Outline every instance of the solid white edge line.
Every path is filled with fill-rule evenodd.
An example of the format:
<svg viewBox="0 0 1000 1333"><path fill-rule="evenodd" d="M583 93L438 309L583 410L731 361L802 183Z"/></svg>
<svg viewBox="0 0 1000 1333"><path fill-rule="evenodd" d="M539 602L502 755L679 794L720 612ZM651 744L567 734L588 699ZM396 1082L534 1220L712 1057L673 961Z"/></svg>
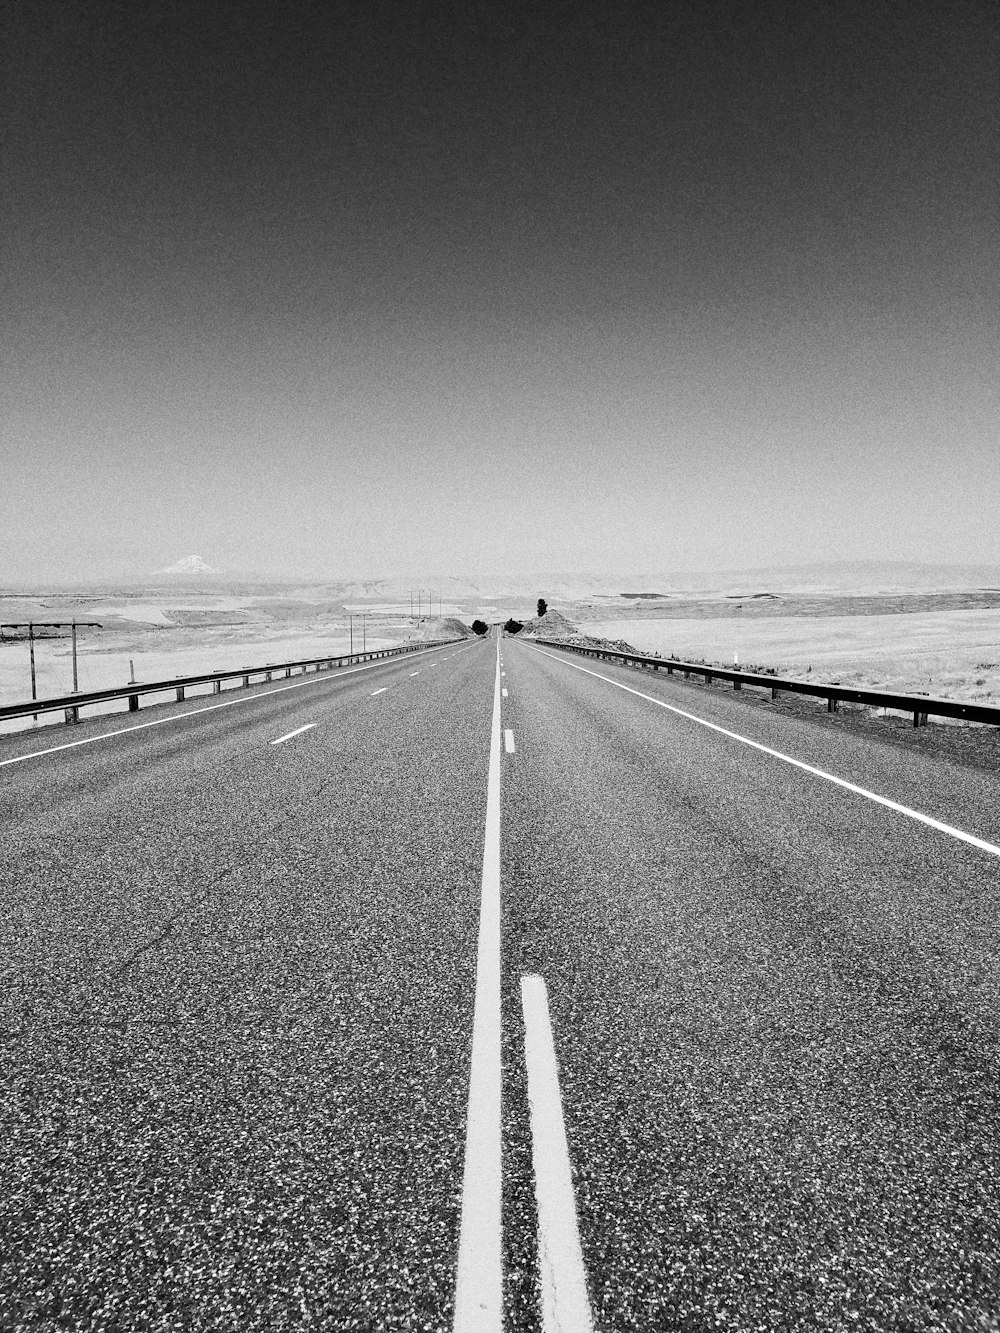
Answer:
<svg viewBox="0 0 1000 1333"><path fill-rule="evenodd" d="M502 1333L501 1152L500 878L500 705L499 664L497 660L491 730L471 1062L454 1319L454 1333Z"/></svg>
<svg viewBox="0 0 1000 1333"><path fill-rule="evenodd" d="M545 982L539 975L521 977L521 986L534 1179L538 1219L537 1249L541 1291L542 1326L545 1333L591 1333L593 1323L581 1246L556 1059Z"/></svg>
<svg viewBox="0 0 1000 1333"><path fill-rule="evenodd" d="M583 672L723 735L885 807L992 855L1000 856L1000 846L992 843L830 773L781 752L610 678L533 645L531 650L550 657L564 665Z"/></svg>
<svg viewBox="0 0 1000 1333"><path fill-rule="evenodd" d="M270 742L273 745L279 745L296 736L301 734L306 731L315 727L316 723L308 723Z"/></svg>
<svg viewBox="0 0 1000 1333"><path fill-rule="evenodd" d="M515 753L515 745L513 731L512 729L505 729L504 736L504 742L506 753L511 754Z"/></svg>
<svg viewBox="0 0 1000 1333"><path fill-rule="evenodd" d="M0 761L0 768L65 750L95 743L105 739L189 719L205 713L242 704L253 702L293 689L343 678L348 675L398 662L399 659L384 659L345 669L336 669L332 672L318 672L292 684L234 699L143 723L43 749ZM171 685L165 688L164 693L175 687ZM91 721L99 720L102 715L96 715ZM8 733L15 736L23 733Z"/></svg>

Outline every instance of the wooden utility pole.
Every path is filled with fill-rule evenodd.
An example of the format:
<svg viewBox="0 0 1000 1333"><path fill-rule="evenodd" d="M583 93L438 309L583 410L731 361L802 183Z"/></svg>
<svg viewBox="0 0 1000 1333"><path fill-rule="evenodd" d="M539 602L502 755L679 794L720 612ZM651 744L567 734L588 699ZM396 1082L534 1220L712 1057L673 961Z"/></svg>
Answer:
<svg viewBox="0 0 1000 1333"><path fill-rule="evenodd" d="M34 628L71 628L72 642L73 693L78 693L77 627L103 628L101 622L78 622L74 619L70 622L5 622L0 625L0 634L4 628L27 630L28 634L32 701L37 699L36 685L35 640ZM37 713L34 717L37 722Z"/></svg>
<svg viewBox="0 0 1000 1333"><path fill-rule="evenodd" d="M36 686L36 674L34 644L34 640L33 623L29 621L28 625L29 635L30 670L31 682L31 694L33 703L37 699ZM33 719L36 723L38 714L33 714Z"/></svg>

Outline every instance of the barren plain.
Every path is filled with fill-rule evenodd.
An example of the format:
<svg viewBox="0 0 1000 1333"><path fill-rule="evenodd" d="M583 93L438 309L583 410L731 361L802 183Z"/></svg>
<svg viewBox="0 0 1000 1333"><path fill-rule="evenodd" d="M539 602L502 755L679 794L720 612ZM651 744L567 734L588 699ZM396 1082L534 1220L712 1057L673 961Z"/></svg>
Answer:
<svg viewBox="0 0 1000 1333"><path fill-rule="evenodd" d="M78 628L78 684L81 692L160 680L217 669L231 669L391 646L413 639L443 638L457 631L445 604L443 618L409 616L406 606L336 601L316 587L276 589L270 592L176 588L86 592L0 593L0 620L5 626L0 644L0 704L21 703L31 698L29 646L24 630L10 628L12 622L97 621L102 628ZM39 700L67 695L73 688L71 632L66 625L59 629L37 628L35 647L36 691ZM0 723L0 731L33 725L31 720ZM63 721L59 713L40 717L39 726ZM122 703L89 710L89 714L122 709Z"/></svg>
<svg viewBox="0 0 1000 1333"><path fill-rule="evenodd" d="M632 644L637 650L754 669L774 669L784 675L1000 704L1000 588L863 589L799 588L734 593L731 588L617 595L608 592L557 597L540 578L537 593L584 635ZM533 617L535 594L491 595L457 581L436 617L412 615L398 588L378 585L179 586L0 592L0 622L97 620L103 628L79 630L79 689L84 690L127 684L133 673L140 683L218 668L225 670L349 651L356 650L460 633L476 616L492 622ZM72 690L71 641L65 628L35 643L38 698L63 696ZM0 703L22 702L30 697L28 646L22 631L4 630L0 645Z"/></svg>
<svg viewBox="0 0 1000 1333"><path fill-rule="evenodd" d="M575 619L582 632L606 639L624 639L642 651L756 669L772 668L785 675L886 690L926 692L935 696L1000 704L1000 594L986 593L967 599L972 605L956 606L952 595L856 599L853 611L850 597L811 600L808 608L769 601L765 610L743 603L743 611L707 602L703 607L681 604L675 614L632 614L598 615L599 607L578 608Z"/></svg>

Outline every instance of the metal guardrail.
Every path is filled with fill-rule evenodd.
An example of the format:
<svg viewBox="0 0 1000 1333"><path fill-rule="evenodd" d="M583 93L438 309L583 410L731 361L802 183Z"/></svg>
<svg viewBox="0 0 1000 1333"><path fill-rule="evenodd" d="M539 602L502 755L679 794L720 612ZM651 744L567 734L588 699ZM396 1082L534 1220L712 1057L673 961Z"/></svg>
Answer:
<svg viewBox="0 0 1000 1333"><path fill-rule="evenodd" d="M175 701L183 701L188 688L212 683L214 694L222 693L222 682L241 678L243 688L249 687L252 677L261 677L260 683L270 682L279 671L288 679L299 668L304 675L313 667L316 671L382 659L440 647L452 639L408 644L393 648L334 657L326 656L224 671L215 671L142 684L135 682L125 686L87 692L79 692L57 698L33 700L28 702L0 707L0 722L29 715L62 711L68 724L79 723L79 710L84 706L123 699L128 699L128 711L138 711L140 696L175 691Z"/></svg>
<svg viewBox="0 0 1000 1333"><path fill-rule="evenodd" d="M667 658L625 652L611 648L587 647L553 639L537 638L534 642L596 658L619 661L626 665L655 670L665 670L669 676L678 671L686 678L700 675L708 685L714 680L731 681L738 692L744 685L770 689L775 700L781 691L818 697L827 701L827 711L836 713L840 702L851 702L913 714L913 727L926 725L929 715L940 716L1000 726L1000 708L920 695L898 694L783 678Z"/></svg>

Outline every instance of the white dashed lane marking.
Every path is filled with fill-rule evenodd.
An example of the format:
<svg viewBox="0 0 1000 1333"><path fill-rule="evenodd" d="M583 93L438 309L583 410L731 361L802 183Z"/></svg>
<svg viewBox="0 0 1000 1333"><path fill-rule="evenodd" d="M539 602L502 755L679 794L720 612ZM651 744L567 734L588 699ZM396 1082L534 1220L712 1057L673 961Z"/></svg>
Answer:
<svg viewBox="0 0 1000 1333"><path fill-rule="evenodd" d="M514 737L512 729L505 729L504 735L505 749L508 754L512 754L515 753L515 746Z"/></svg>
<svg viewBox="0 0 1000 1333"><path fill-rule="evenodd" d="M248 704L257 703L274 695L301 688L321 682L328 682L385 665L385 660L379 660L330 674L323 672L311 673L303 680L287 685L247 695L240 692L240 697L217 704L213 704L127 727L119 728L79 740L60 744L6 759L0 760L0 768L25 762L66 750L87 746L115 737L175 723L188 721L203 714ZM252 674L258 674L268 668L254 668Z"/></svg>
<svg viewBox="0 0 1000 1333"><path fill-rule="evenodd" d="M502 690L502 696L504 697L508 697L508 690L505 686Z"/></svg>
<svg viewBox="0 0 1000 1333"><path fill-rule="evenodd" d="M300 734L316 726L316 724L310 723L302 726L272 741L271 745L279 745Z"/></svg>
<svg viewBox="0 0 1000 1333"><path fill-rule="evenodd" d="M373 690L371 697L373 697L387 691L388 687L382 687L374 691Z"/></svg>

